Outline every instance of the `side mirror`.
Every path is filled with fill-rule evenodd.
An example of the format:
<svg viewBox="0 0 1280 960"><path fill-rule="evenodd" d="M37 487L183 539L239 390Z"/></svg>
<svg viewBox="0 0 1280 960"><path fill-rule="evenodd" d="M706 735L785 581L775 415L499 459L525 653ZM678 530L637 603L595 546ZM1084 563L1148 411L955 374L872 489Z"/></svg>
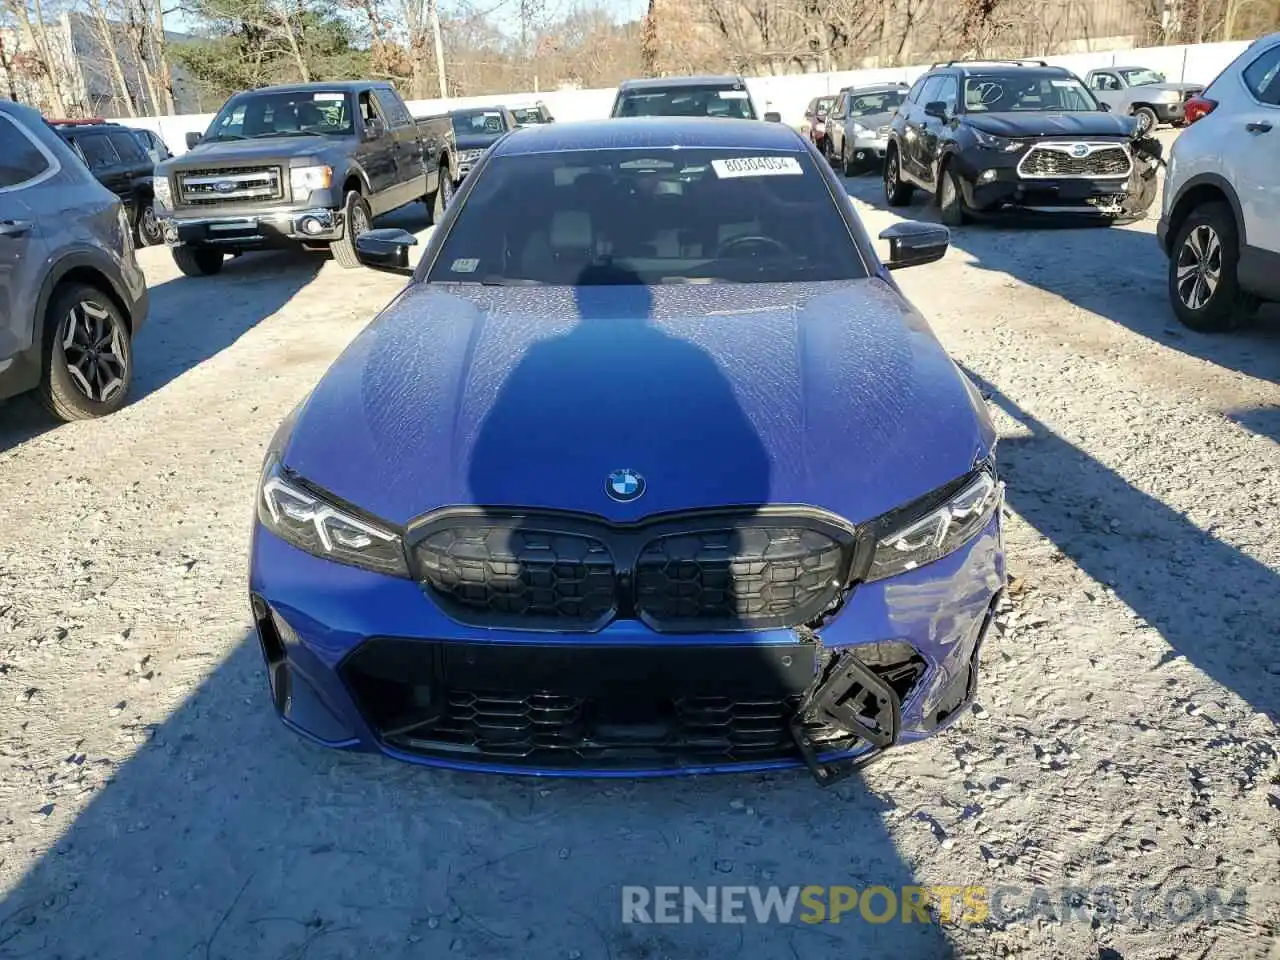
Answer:
<svg viewBox="0 0 1280 960"><path fill-rule="evenodd" d="M776 123L781 122L781 116L779 112L773 111L764 112L763 120L767 122L774 122Z"/></svg>
<svg viewBox="0 0 1280 960"><path fill-rule="evenodd" d="M185 141L187 149L192 149L202 140L202 134L198 132L190 131L185 134Z"/></svg>
<svg viewBox="0 0 1280 960"><path fill-rule="evenodd" d="M375 269L404 274L412 274L408 259L409 247L417 245L418 241L414 235L400 228L380 228L367 231L358 235L355 242L357 256L361 263Z"/></svg>
<svg viewBox="0 0 1280 960"><path fill-rule="evenodd" d="M545 122L548 123L553 123L555 122L555 118L549 115L548 115Z"/></svg>
<svg viewBox="0 0 1280 960"><path fill-rule="evenodd" d="M945 226L913 221L903 221L890 226L879 234L879 239L889 241L889 259L884 263L888 269L893 270L930 263L943 258L949 246L950 232Z"/></svg>
<svg viewBox="0 0 1280 960"><path fill-rule="evenodd" d="M1112 108L1110 104L1104 101L1098 100L1098 105L1101 111L1106 112L1110 112Z"/></svg>
<svg viewBox="0 0 1280 960"><path fill-rule="evenodd" d="M371 141L379 139L384 136L385 130L383 124L380 118L374 117L365 121L364 132L364 140Z"/></svg>
<svg viewBox="0 0 1280 960"><path fill-rule="evenodd" d="M930 117L936 118L945 122L948 118L947 113L947 106L945 102L941 101L933 101L925 104L925 114Z"/></svg>

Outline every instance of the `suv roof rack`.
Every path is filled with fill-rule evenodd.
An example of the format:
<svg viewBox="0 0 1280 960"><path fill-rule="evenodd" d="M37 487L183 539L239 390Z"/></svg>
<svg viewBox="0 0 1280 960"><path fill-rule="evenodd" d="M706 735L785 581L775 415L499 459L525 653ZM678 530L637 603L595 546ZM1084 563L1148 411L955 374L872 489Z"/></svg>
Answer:
<svg viewBox="0 0 1280 960"><path fill-rule="evenodd" d="M1023 58L1019 59L979 59L960 59L934 63L930 69L934 69L942 67L962 66L970 64L1000 64L1020 66L1033 65L1043 67L1052 66L1043 60Z"/></svg>
<svg viewBox="0 0 1280 960"><path fill-rule="evenodd" d="M72 119L51 119L47 121L51 126L76 126L99 125L118 125L114 122L101 117L94 118Z"/></svg>

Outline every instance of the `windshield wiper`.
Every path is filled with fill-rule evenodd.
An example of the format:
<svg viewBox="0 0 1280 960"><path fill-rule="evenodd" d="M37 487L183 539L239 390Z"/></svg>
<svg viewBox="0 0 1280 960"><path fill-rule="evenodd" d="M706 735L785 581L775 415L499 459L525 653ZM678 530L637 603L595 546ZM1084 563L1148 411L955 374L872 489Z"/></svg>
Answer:
<svg viewBox="0 0 1280 960"><path fill-rule="evenodd" d="M256 139L279 137L308 136L322 136L324 135L314 131L304 130L298 130L296 131L275 131L258 134L252 138Z"/></svg>
<svg viewBox="0 0 1280 960"><path fill-rule="evenodd" d="M482 278L478 281L481 285L492 286L534 286L543 285L542 281L524 278L503 277L498 275L490 275Z"/></svg>
<svg viewBox="0 0 1280 960"><path fill-rule="evenodd" d="M210 141L223 141L240 140L249 139L245 136L240 134L228 133L226 134L219 134L207 139Z"/></svg>

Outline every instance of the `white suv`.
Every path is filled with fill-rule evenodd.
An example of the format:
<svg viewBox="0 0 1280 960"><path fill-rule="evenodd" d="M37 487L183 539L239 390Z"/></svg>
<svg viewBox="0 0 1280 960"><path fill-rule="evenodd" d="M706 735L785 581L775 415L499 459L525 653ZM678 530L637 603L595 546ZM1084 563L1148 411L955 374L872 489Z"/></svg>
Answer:
<svg viewBox="0 0 1280 960"><path fill-rule="evenodd" d="M1201 93L1186 104L1187 128L1178 136L1170 154L1158 232L1160 243L1169 258L1168 286L1172 306L1180 321L1195 330L1214 331L1234 329L1260 301L1280 301L1280 33L1256 40Z"/></svg>

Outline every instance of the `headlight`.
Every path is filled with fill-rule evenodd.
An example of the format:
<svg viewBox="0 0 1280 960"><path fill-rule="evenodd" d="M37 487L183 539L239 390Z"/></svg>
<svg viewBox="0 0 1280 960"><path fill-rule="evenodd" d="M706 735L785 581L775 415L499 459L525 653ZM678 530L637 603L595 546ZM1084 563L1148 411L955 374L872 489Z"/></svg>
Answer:
<svg viewBox="0 0 1280 960"><path fill-rule="evenodd" d="M468 149L460 152L459 157L462 162L468 162L473 163L479 160L484 153L484 149Z"/></svg>
<svg viewBox="0 0 1280 960"><path fill-rule="evenodd" d="M292 192L296 195L306 195L313 191L327 189L332 185L332 168L326 165L314 165L294 168L290 169L290 183Z"/></svg>
<svg viewBox="0 0 1280 960"><path fill-rule="evenodd" d="M1016 141L986 133L980 130L974 129L974 136L979 146L985 149L998 150L1004 152L1014 152L1020 149L1022 144Z"/></svg>
<svg viewBox="0 0 1280 960"><path fill-rule="evenodd" d="M879 580L912 570L946 556L964 545L983 529L1000 506L1003 498L1003 484L984 469L956 493L924 515L885 523L889 528L878 531L879 539L865 580L869 582Z"/></svg>
<svg viewBox="0 0 1280 960"><path fill-rule="evenodd" d="M170 183L167 175L157 173L154 177L153 182L153 195L155 200L164 208L172 208L172 197Z"/></svg>
<svg viewBox="0 0 1280 960"><path fill-rule="evenodd" d="M319 557L381 573L404 577L409 577L401 538L397 532L377 522L356 516L353 511L341 509L287 475L272 457L264 470L257 505L258 520L269 530L293 546Z"/></svg>
<svg viewBox="0 0 1280 960"><path fill-rule="evenodd" d="M867 128L863 127L860 123L854 122L852 128L855 136L866 136L869 132Z"/></svg>

